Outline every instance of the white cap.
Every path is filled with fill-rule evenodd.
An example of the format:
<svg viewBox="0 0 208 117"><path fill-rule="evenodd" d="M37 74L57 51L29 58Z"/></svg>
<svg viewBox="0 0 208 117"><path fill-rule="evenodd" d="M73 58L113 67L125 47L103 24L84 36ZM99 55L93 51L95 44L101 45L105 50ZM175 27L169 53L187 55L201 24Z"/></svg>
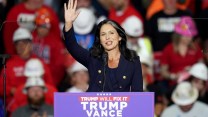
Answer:
<svg viewBox="0 0 208 117"><path fill-rule="evenodd" d="M178 84L176 88L172 94L172 99L174 103L178 105L183 106L189 105L193 103L197 100L199 93L198 95L198 90L194 87L188 82L182 82Z"/></svg>
<svg viewBox="0 0 208 117"><path fill-rule="evenodd" d="M44 73L45 72L43 66L42 62L38 59L32 58L34 59L30 59L29 62L28 60L25 66L24 75L27 77L37 77L41 78L41 77Z"/></svg>
<svg viewBox="0 0 208 117"><path fill-rule="evenodd" d="M88 69L84 66L78 62L75 62L72 66L70 70L70 72L71 76L74 72L83 71L88 71Z"/></svg>
<svg viewBox="0 0 208 117"><path fill-rule="evenodd" d="M29 39L32 40L32 36L29 30L28 29L19 27L14 33L13 38L13 42L21 40Z"/></svg>
<svg viewBox="0 0 208 117"><path fill-rule="evenodd" d="M96 23L96 19L94 14L92 10L87 8L79 8L78 11L81 11L79 15L76 20L75 20L73 24L75 33L77 33L83 35L87 34L91 32L93 28Z"/></svg>
<svg viewBox="0 0 208 117"><path fill-rule="evenodd" d="M205 64L203 63L197 63L193 65L189 71L189 74L193 76L202 80L203 80L207 81L208 79L208 70Z"/></svg>
<svg viewBox="0 0 208 117"><path fill-rule="evenodd" d="M37 86L45 88L44 89L45 92L46 90L45 84L42 78L29 77L28 79L27 77L27 80L25 84L25 86L23 90L24 93L27 93L27 88Z"/></svg>
<svg viewBox="0 0 208 117"><path fill-rule="evenodd" d="M122 24L122 26L126 32L126 34L130 36L137 37L142 36L144 31L143 26L143 24L141 20L137 17L133 15L131 16L130 16L127 18L125 20Z"/></svg>

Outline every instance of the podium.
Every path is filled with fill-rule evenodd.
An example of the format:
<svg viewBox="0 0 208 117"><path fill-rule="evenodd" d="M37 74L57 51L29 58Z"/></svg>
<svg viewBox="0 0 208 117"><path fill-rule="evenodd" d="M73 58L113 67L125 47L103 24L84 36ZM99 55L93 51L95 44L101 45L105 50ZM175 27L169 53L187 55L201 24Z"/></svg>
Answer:
<svg viewBox="0 0 208 117"><path fill-rule="evenodd" d="M104 92L90 93L86 92L88 93L55 93L54 114L55 117L154 117L154 93L150 92Z"/></svg>

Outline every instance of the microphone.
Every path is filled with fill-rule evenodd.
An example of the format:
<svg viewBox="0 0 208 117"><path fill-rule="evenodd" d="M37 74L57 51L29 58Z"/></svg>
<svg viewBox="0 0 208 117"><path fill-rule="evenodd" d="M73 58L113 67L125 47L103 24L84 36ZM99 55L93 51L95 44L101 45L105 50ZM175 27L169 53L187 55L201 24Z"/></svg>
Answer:
<svg viewBox="0 0 208 117"><path fill-rule="evenodd" d="M105 85L106 83L105 84L106 80L106 66L108 62L108 56L107 52L104 52L102 56L103 62L103 69L104 73L103 76L104 74L103 79L103 83L102 92L104 92Z"/></svg>
<svg viewBox="0 0 208 117"><path fill-rule="evenodd" d="M0 58L4 59L2 60L3 70L3 103L4 101L3 109L4 107L3 111L4 109L4 117L6 117L6 112L7 114L6 107L6 59L10 58L11 56L8 54L0 54Z"/></svg>
<svg viewBox="0 0 208 117"><path fill-rule="evenodd" d="M2 61L3 66L4 65L6 60L7 59L11 57L9 54L0 54L0 58L4 59Z"/></svg>
<svg viewBox="0 0 208 117"><path fill-rule="evenodd" d="M107 65L108 57L108 56L107 52L104 52L102 57L104 65L105 67Z"/></svg>
<svg viewBox="0 0 208 117"><path fill-rule="evenodd" d="M0 58L9 58L12 57L8 54L0 54Z"/></svg>

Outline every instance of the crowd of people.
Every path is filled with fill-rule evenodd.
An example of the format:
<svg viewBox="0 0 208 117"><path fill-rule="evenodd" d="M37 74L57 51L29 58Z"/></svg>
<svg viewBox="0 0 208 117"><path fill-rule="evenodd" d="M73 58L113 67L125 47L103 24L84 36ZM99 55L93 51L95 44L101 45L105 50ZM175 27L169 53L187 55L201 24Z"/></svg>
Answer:
<svg viewBox="0 0 208 117"><path fill-rule="evenodd" d="M155 92L155 117L186 117L190 116L201 117L206 117L208 114L208 35L208 25L207 21L208 13L208 0L78 0L78 9L80 13L73 25L77 43L82 47L88 50L92 47L95 39L95 29L98 23L103 20L109 18L119 23L126 32L128 48L135 50L140 58L142 68L143 84L143 90L148 91ZM62 39L62 31L64 24L64 3L69 0L0 0L0 53L10 54L11 58L7 62L6 102L9 115L13 117L18 117L22 116L27 117L34 117L38 116L49 117L53 114L53 93L58 91L61 92L85 92L88 88L89 77L87 69L75 60L67 51ZM2 108L3 90L3 70L1 66L0 93L0 114L3 114Z"/></svg>

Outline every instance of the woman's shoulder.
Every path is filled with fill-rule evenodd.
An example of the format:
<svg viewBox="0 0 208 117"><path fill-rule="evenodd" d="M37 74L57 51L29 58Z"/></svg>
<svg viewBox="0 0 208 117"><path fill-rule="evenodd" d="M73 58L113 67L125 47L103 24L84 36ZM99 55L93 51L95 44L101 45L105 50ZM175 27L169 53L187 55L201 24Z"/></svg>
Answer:
<svg viewBox="0 0 208 117"><path fill-rule="evenodd" d="M140 56L136 56L132 59L136 60L140 60Z"/></svg>
<svg viewBox="0 0 208 117"><path fill-rule="evenodd" d="M137 56L133 57L133 61L132 59L133 64L134 64L139 62L140 64L140 56Z"/></svg>

